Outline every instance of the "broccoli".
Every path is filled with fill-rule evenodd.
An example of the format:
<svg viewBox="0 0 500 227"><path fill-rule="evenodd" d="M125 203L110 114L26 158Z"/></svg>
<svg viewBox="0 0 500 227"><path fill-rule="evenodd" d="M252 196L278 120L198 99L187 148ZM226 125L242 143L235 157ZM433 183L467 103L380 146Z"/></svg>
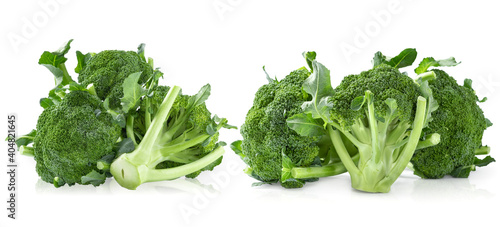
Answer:
<svg viewBox="0 0 500 227"><path fill-rule="evenodd" d="M264 85L256 92L253 104L247 114L245 122L241 127L241 134L243 139L241 143L241 151L240 155L245 156L244 160L250 167L245 171L251 176L261 181L270 183L279 181L281 177L282 161L282 154L286 155L294 162L299 163L303 166L309 166L313 164L320 151L317 144L318 138L300 136L286 125L286 119L291 116L301 111L301 103L310 97L301 91L301 85L305 79L309 76L309 72L305 68L301 68L291 73L280 81L274 80L270 80L269 84ZM301 187L295 182L281 182L283 187Z"/></svg>
<svg viewBox="0 0 500 227"><path fill-rule="evenodd" d="M117 125L112 123L112 119L110 115L105 112L101 101L98 97L86 91L72 91L65 95L60 103L46 108L39 117L36 129L36 133L33 146L36 163L36 170L42 180L52 183L56 186L62 186L65 182L69 185L80 184L84 184L87 182L82 182L82 178L93 171L99 171L96 166L97 161L103 157L113 152L113 147L121 133L121 128Z"/></svg>
<svg viewBox="0 0 500 227"><path fill-rule="evenodd" d="M98 185L104 182L106 177L105 173L97 168L97 162L104 156L108 156L114 152L114 146L121 134L121 127L113 123L112 116L107 113L102 102L92 90L87 90L81 85L73 81L66 68L65 63L67 59L64 55L70 50L71 39L60 49L54 52L44 51L39 60L39 64L48 68L54 76L55 86L49 93L48 97L40 99L40 104L44 109L38 119L36 130L32 130L29 134L20 137L16 142L21 154L32 156L36 161L36 170L41 179L58 187L63 185L88 184Z"/></svg>
<svg viewBox="0 0 500 227"><path fill-rule="evenodd" d="M438 69L431 70L436 74L437 79L429 81L429 85L433 92L434 98L438 101L439 107L433 115L433 119L430 123L428 128L424 130L424 134L431 132L438 132L441 136L441 143L435 146L419 150L414 155L411 161L415 174L423 178L441 178L446 175L450 175L454 177L468 177L471 171L475 170L475 166L484 166L495 160L489 156L481 160L475 156L489 154L489 147L482 145L482 136L487 127L491 126L491 122L485 117L482 110L477 104L479 100L471 86L471 80L466 79L463 86L457 84L456 80L445 72Z"/></svg>
<svg viewBox="0 0 500 227"><path fill-rule="evenodd" d="M71 39L63 48L54 52L45 51L39 61L54 74L56 86L49 93L48 97L40 99L40 104L45 110L39 117L37 129L24 136L19 137L16 142L22 154L34 157L37 162L37 172L43 180L52 183L57 187L64 185L85 184L100 185L109 177L114 176L118 183L129 189L134 189L144 182L174 179L183 176L194 178L203 171L212 169L221 163L225 143L219 140L219 132L221 128L236 128L227 124L227 120L216 115L212 117L204 102L210 94L210 85L203 86L198 94L191 96L180 94L180 87L159 86L159 79L164 75L157 69L153 69L153 60L144 58L144 44L140 45L137 52L112 50L101 52L97 54L76 52L78 64L74 71L79 74L80 83L74 82L66 69L64 56L70 48Z"/></svg>
<svg viewBox="0 0 500 227"><path fill-rule="evenodd" d="M206 84L195 96L180 95L180 87L174 86L170 88L157 88L152 91L157 95L143 97L150 100L149 107L139 116L146 118L148 114L153 114L151 123L142 136L139 132L140 141L134 151L121 155L111 163L110 172L120 185L128 189L134 189L146 182L170 180L183 176L194 177L204 170L211 170L220 163L224 151L223 147L226 143L218 142L218 132L222 127L229 128L234 128L227 124L227 120L216 116L212 117L204 103L210 93L210 85ZM135 119L126 123L132 129L135 122L145 122L145 120L140 121ZM161 103L157 102L159 97L163 96L168 90Z"/></svg>
<svg viewBox="0 0 500 227"><path fill-rule="evenodd" d="M139 53L131 51L113 50L106 50L89 57L84 63L79 71L78 82L85 87L93 84L98 97L102 100L109 98L109 106L111 109L115 109L120 106L120 99L124 96L122 86L125 79L132 73L141 72L139 83L142 84L153 74L154 70ZM138 49L141 50L141 45Z"/></svg>
<svg viewBox="0 0 500 227"><path fill-rule="evenodd" d="M302 106L303 112L293 117L296 121L300 120L303 124L292 126L300 135L310 135L318 131L318 126L324 127L340 159L351 176L352 187L358 190L369 192L389 192L391 186L405 169L418 146L429 146L437 143L436 136L432 136L425 141L420 141L422 129L427 125L432 113L436 108L434 101L426 83L419 85L406 75L400 72L397 68L407 66L413 56L412 49L407 49L408 54L402 54L388 60L381 54L376 55L373 69L358 74L345 77L337 88L333 89L330 83L330 72L326 67L316 61L314 53L305 53L306 60L311 68L312 74L303 84L303 90L312 96L312 100L304 102ZM357 151L360 160L354 159L353 150Z"/></svg>
<svg viewBox="0 0 500 227"><path fill-rule="evenodd" d="M301 106L303 102L311 100L311 96L302 90L302 85L311 73L303 67L292 72L280 81L267 76L269 83L260 87L256 93L253 103L246 116L245 122L241 127L241 133L243 140L232 142L231 147L243 160L249 167L244 171L250 176L262 182L256 184L269 183L279 183L286 188L302 188L305 182L314 181L321 177L340 174L346 171L335 152L325 130L321 130L314 135L302 136L287 125L294 124L293 116L302 112Z"/></svg>

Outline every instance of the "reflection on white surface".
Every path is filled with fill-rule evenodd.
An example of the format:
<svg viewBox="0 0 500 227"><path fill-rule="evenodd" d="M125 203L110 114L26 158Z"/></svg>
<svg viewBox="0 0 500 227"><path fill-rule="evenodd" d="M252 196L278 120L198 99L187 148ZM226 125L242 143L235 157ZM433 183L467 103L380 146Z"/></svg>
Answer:
<svg viewBox="0 0 500 227"><path fill-rule="evenodd" d="M191 195L203 192L215 194L219 192L211 185L205 185L201 183L196 179L182 178L171 180L172 181L152 182L143 184L136 189L136 191L149 192L154 192L164 194L169 194L186 193ZM58 188L54 187L53 184L48 183L40 179L39 178L35 185L35 189L38 194L73 194L77 193L92 194L107 194L121 192L133 191L121 187L116 181L111 178L108 178L105 183L99 186L95 187L91 185L82 185L76 184L72 186L65 185Z"/></svg>
<svg viewBox="0 0 500 227"><path fill-rule="evenodd" d="M446 177L442 179L418 179L413 182L413 190L410 196L417 202L421 201L423 202L441 200L455 200L453 199L467 200L488 199L494 197L494 194L489 191L488 190L476 187L476 185L470 183L470 180L467 178L458 178Z"/></svg>

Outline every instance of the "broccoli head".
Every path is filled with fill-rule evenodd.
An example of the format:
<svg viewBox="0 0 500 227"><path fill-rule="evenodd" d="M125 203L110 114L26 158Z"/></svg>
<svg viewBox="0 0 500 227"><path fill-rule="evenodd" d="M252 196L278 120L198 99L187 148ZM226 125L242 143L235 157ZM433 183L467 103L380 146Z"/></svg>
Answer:
<svg viewBox="0 0 500 227"><path fill-rule="evenodd" d="M34 157L37 163L36 168L38 175L45 181L60 186L65 184L72 185L76 183L82 184L81 178L94 170L98 170L96 166L97 161L103 157L113 152L113 147L121 133L121 128L112 122L112 117L104 111L101 100L97 96L93 95L86 91L72 91L66 94L60 103L46 108L39 117L36 127L37 131L34 141Z"/></svg>
<svg viewBox="0 0 500 227"><path fill-rule="evenodd" d="M93 84L97 95L102 101L109 97L109 106L113 109L120 107L120 100L123 96L123 90L122 85L124 81L131 73L142 72L139 80L139 84L143 84L153 73L153 68L137 53L132 51L110 50L106 50L92 56L85 64L79 72L78 81L81 85L86 86Z"/></svg>
<svg viewBox="0 0 500 227"><path fill-rule="evenodd" d="M418 85L409 77L403 74L397 69L385 64L381 64L368 71L364 71L359 74L351 75L345 77L337 88L334 89L334 94L330 100L332 104L331 115L332 120L339 122L341 126L347 129L358 123L360 119L364 119L365 112L351 109L351 102L357 97L363 96L367 90L371 91L373 94L375 116L378 120L386 117L388 107L386 101L389 98L394 100L397 106L396 112L392 114L389 120L398 119L403 122L413 122L416 109L415 103L420 93Z"/></svg>
<svg viewBox="0 0 500 227"><path fill-rule="evenodd" d="M241 126L241 134L243 138L241 145L241 153L238 153L249 166L247 173L260 181L269 183L281 181L282 186L290 188L301 187L302 183L294 180L280 181L282 175L282 165L283 157L288 157L294 165L305 167L311 166L316 160L320 152L320 147L318 146L319 136L301 136L289 127L286 122L289 117L302 112L301 104L305 101L310 100L310 96L302 91L302 84L309 77L310 73L305 67L292 72L280 81L270 79L270 83L262 86L256 93L253 105L246 115L245 123Z"/></svg>
<svg viewBox="0 0 500 227"><path fill-rule="evenodd" d="M436 132L441 135L441 142L437 145L416 151L411 161L415 170L415 174L424 178L441 178L447 175L451 175L455 177L468 177L471 170L474 170L477 163L476 153L484 153L480 151L489 149L482 146L482 140L483 132L492 124L485 117L481 109L478 104L479 100L471 86L471 80L466 80L463 86L459 85L455 79L442 70L434 69L432 71L436 74L437 78L429 81L429 85L432 89L434 98L438 101L439 107L432 115L433 119L423 133Z"/></svg>

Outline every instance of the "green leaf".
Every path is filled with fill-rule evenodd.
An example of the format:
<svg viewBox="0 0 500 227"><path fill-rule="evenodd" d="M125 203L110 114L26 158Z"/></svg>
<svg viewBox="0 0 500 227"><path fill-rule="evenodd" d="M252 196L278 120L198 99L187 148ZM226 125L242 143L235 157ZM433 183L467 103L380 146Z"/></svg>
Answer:
<svg viewBox="0 0 500 227"><path fill-rule="evenodd" d="M325 122L329 122L330 110L332 108L332 104L327 101L333 95L334 91L331 86L330 77L330 71L326 67L314 60L312 63L313 73L304 81L303 86L303 90L312 96L312 101L304 102L302 106L304 113L310 113L313 118L322 118Z"/></svg>
<svg viewBox="0 0 500 227"><path fill-rule="evenodd" d="M310 113L306 114L307 113L301 113L293 115L286 120L288 126L300 135L303 136L320 136L325 135L325 130L324 130L322 122L317 119L314 119Z"/></svg>
<svg viewBox="0 0 500 227"><path fill-rule="evenodd" d="M91 184L94 186L98 186L104 183L106 179L106 174L102 173L102 174L94 170L91 171L93 172L91 172L86 175L81 177L81 181L83 185Z"/></svg>
<svg viewBox="0 0 500 227"><path fill-rule="evenodd" d="M211 88L210 84L207 84L203 86L196 95L190 97L188 101L188 109L193 108L204 103L208 98L210 96Z"/></svg>
<svg viewBox="0 0 500 227"><path fill-rule="evenodd" d="M474 161L474 165L478 167L482 167L486 166L491 163L496 161L495 159L490 156L486 156L485 158L481 159L480 159L476 157L475 157Z"/></svg>
<svg viewBox="0 0 500 227"><path fill-rule="evenodd" d="M138 50L137 53L141 58L142 60L146 62L145 53L145 45L146 44L142 43L138 46Z"/></svg>
<svg viewBox="0 0 500 227"><path fill-rule="evenodd" d="M130 110L134 109L139 105L141 98L142 97L147 94L147 92L138 82L142 72L137 72L129 75L124 81L122 85L123 91L124 96L121 99L122 110L126 113Z"/></svg>
<svg viewBox="0 0 500 227"><path fill-rule="evenodd" d="M464 84L463 86L465 87L473 90L472 85L472 80L467 78L465 79L464 80Z"/></svg>
<svg viewBox="0 0 500 227"><path fill-rule="evenodd" d="M75 72L78 73L85 67L87 63L90 59L91 57L91 53L83 54L79 51L76 51L77 58L78 64L77 62L77 67L75 68Z"/></svg>
<svg viewBox="0 0 500 227"><path fill-rule="evenodd" d="M388 64L396 68L401 68L406 67L412 65L416 58L417 54L416 49L412 48L408 48L404 50L401 53L394 57L390 59Z"/></svg>
<svg viewBox="0 0 500 227"><path fill-rule="evenodd" d="M39 104L40 102L40 106L45 109L51 106L55 105L53 101L51 99L47 98L41 98Z"/></svg>
<svg viewBox="0 0 500 227"><path fill-rule="evenodd" d="M275 79L274 80L272 79L271 78L265 69L265 66L263 66L263 71L264 71L266 75L266 79L267 79L269 83L277 83L279 82L275 76Z"/></svg>
<svg viewBox="0 0 500 227"><path fill-rule="evenodd" d="M387 57L383 55L379 50L378 52L376 52L372 61L373 67L375 67L382 64L389 64Z"/></svg>
<svg viewBox="0 0 500 227"><path fill-rule="evenodd" d="M132 139L130 138L126 138L121 141L115 144L113 148L113 150L115 153L116 154L115 157L118 157L123 154L128 153L129 153L135 150L135 145Z"/></svg>
<svg viewBox="0 0 500 227"><path fill-rule="evenodd" d="M311 70L312 73L314 70L312 64L312 63L316 58L316 52L312 51L310 52L303 52L302 54L304 58L305 58L308 65Z"/></svg>
<svg viewBox="0 0 500 227"><path fill-rule="evenodd" d="M291 169L295 167L295 166L289 157L283 152L282 153L282 168L281 177L280 181L283 182L291 178L293 178L291 173Z"/></svg>
<svg viewBox="0 0 500 227"><path fill-rule="evenodd" d="M475 165L470 165L468 166L462 166L455 169L450 173L451 176L457 178L468 178L470 174L471 171L475 171Z"/></svg>
<svg viewBox="0 0 500 227"><path fill-rule="evenodd" d="M456 61L454 57L447 58L449 59L436 60L432 57L427 57L422 60L417 68L414 69L415 73L420 74L427 71L430 67L449 66L455 66L461 63Z"/></svg>
<svg viewBox="0 0 500 227"><path fill-rule="evenodd" d="M366 101L365 96L360 96L356 97L351 103L351 107L350 105L351 110L357 111L361 109L365 102Z"/></svg>
<svg viewBox="0 0 500 227"><path fill-rule="evenodd" d="M36 135L37 132L34 128L31 132L25 135L19 137L15 139L15 142L19 149L20 146L25 146L30 144L33 143L34 138Z"/></svg>
<svg viewBox="0 0 500 227"><path fill-rule="evenodd" d="M45 66L54 75L55 81L55 86L63 86L68 84L73 81L71 77L68 73L64 64L67 59L63 56L70 50L70 44L73 40L71 39L62 47L56 51L52 52L46 51L43 52L39 60L38 64Z"/></svg>
<svg viewBox="0 0 500 227"><path fill-rule="evenodd" d="M235 153L236 154L242 159L244 159L246 157L243 153L243 150L241 144L242 146L242 140L238 140L233 142L230 144L230 147Z"/></svg>
<svg viewBox="0 0 500 227"><path fill-rule="evenodd" d="M87 91L87 89L83 86L75 82L70 82L69 85L69 89L67 90L72 91Z"/></svg>

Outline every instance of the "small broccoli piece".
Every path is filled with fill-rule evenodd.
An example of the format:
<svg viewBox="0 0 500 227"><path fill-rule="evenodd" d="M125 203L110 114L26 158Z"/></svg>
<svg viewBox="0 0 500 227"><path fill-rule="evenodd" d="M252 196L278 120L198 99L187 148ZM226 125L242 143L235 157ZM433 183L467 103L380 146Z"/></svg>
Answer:
<svg viewBox="0 0 500 227"><path fill-rule="evenodd" d="M216 116L213 117L204 104L210 93L210 85L206 84L195 96L180 95L180 88L176 86L169 88L160 86L154 90L151 97L146 95L141 105L142 113L132 121L127 121L127 127L136 128L133 124L138 124L140 128L145 128L143 136L140 130L137 136L140 141L135 150L129 153L123 154L113 161L110 168L111 173L119 184L128 189L134 189L143 183L155 181L171 180L183 176L194 177L204 170L211 170L220 163L224 151L223 147L226 143L218 142L218 132L222 127L229 128L234 128L227 124L227 120ZM148 115L152 120L148 127L145 122ZM135 120L142 117L144 120ZM159 102L161 96L165 97Z"/></svg>
<svg viewBox="0 0 500 227"><path fill-rule="evenodd" d="M102 101L97 96L93 95L86 91L72 91L66 94L60 103L46 108L39 117L36 128L36 133L33 146L37 172L42 179L57 186L62 186L65 182L69 185L82 184L82 177L97 169L96 162L104 156L111 154L113 147L120 135L121 128L113 123L111 116L103 111Z"/></svg>
<svg viewBox="0 0 500 227"><path fill-rule="evenodd" d="M86 61L84 67L79 71L78 82L85 87L93 83L97 96L102 100L109 98L109 108L114 109L120 107L120 99L124 96L122 85L125 79L132 73L141 72L139 83L142 84L153 74L153 68L137 53L132 51L112 50L106 50L96 54Z"/></svg>
<svg viewBox="0 0 500 227"><path fill-rule="evenodd" d="M435 69L431 70L437 75L437 79L429 81L429 85L433 92L433 96L437 101L440 107L432 115L433 119L430 123L428 128L424 130L424 135L434 131L441 135L441 141L438 145L416 151L411 161L416 175L425 178L441 178L447 175L451 175L455 177L468 177L471 170L475 170L475 166L480 166L480 160L475 156L478 154L488 154L489 148L482 145L482 140L483 132L492 124L485 117L481 109L478 104L479 100L471 86L471 81L467 79L464 86L459 85L455 79L442 70Z"/></svg>

